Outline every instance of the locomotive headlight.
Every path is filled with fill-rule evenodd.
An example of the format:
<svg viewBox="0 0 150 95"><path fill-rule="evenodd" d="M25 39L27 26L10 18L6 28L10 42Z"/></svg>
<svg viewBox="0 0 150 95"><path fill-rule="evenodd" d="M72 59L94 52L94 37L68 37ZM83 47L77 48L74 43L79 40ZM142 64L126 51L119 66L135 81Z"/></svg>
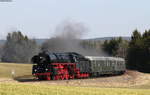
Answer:
<svg viewBox="0 0 150 95"><path fill-rule="evenodd" d="M36 72L38 70L35 69L34 71Z"/></svg>
<svg viewBox="0 0 150 95"><path fill-rule="evenodd" d="M45 70L48 71L47 67Z"/></svg>

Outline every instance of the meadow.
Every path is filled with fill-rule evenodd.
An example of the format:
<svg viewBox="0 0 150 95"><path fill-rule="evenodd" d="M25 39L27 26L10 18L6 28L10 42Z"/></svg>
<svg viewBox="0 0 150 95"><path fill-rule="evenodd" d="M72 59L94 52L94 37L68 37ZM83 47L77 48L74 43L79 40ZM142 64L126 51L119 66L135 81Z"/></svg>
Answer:
<svg viewBox="0 0 150 95"><path fill-rule="evenodd" d="M6 82L8 81L0 81L0 95L150 95L150 82L147 84L137 86L127 87L95 87L91 86L83 87L82 86L66 85L61 84L59 85L53 84L49 84L49 81L44 82L44 83L40 81L32 82L26 82L12 81ZM32 64L21 64L9 63L11 64L5 63L0 63L0 80L3 79L12 79L14 77L30 76L32 77L31 73L32 71ZM11 75L12 71L16 72L14 76ZM53 81L56 83L59 81Z"/></svg>
<svg viewBox="0 0 150 95"><path fill-rule="evenodd" d="M9 63L0 63L0 78L11 78L23 76L31 76L32 74L32 64L23 64ZM11 73L14 72L14 74Z"/></svg>
<svg viewBox="0 0 150 95"><path fill-rule="evenodd" d="M0 83L0 95L148 95L150 94L150 90L144 89L136 89L120 88L104 88L88 87L82 87L66 86L60 86L48 85L30 84L14 83L15 84L11 83Z"/></svg>

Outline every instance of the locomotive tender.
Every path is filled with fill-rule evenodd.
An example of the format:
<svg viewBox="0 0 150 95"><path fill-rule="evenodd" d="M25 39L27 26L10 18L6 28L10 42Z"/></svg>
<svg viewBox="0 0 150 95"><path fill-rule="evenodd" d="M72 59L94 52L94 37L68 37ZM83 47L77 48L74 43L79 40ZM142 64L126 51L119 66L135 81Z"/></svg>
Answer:
<svg viewBox="0 0 150 95"><path fill-rule="evenodd" d="M62 79L60 80L69 79L80 78L97 77L102 75L111 74L122 74L124 73L126 69L125 64L125 60L122 58L108 57L90 56L83 56L77 53L73 52L60 53L42 52L37 55L33 56L31 60L33 64L32 73L37 79L41 80L57 80Z"/></svg>

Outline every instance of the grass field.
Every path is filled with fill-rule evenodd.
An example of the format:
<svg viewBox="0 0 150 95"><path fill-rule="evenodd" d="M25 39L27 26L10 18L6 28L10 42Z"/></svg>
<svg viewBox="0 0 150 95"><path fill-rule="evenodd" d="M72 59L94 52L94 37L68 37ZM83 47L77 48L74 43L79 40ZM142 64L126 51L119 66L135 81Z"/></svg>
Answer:
<svg viewBox="0 0 150 95"><path fill-rule="evenodd" d="M42 82L38 81L34 82L28 81L30 82L22 82L18 81L18 82L11 80L13 81L6 82L8 81L2 82L4 81L0 81L0 95L150 95L150 80L149 83L141 85L129 87L124 88L120 86L114 88L113 85L110 89L110 87L103 88L105 87L93 87L91 86L83 87L71 85L62 85L50 84L51 81ZM32 64L18 64L10 63L12 64L4 63L0 63L0 79L6 78L11 79L14 77L31 76L32 69ZM12 76L11 72L13 71L15 72L15 76ZM51 82L59 83L59 81L53 81ZM77 79L76 81L78 81Z"/></svg>
<svg viewBox="0 0 150 95"><path fill-rule="evenodd" d="M135 89L119 88L98 88L84 87L62 86L47 85L31 84L23 84L19 83L15 84L5 83L0 83L0 95L150 95L150 90L142 89Z"/></svg>
<svg viewBox="0 0 150 95"><path fill-rule="evenodd" d="M0 78L10 78L22 76L25 75L23 76L29 75L29 77L32 73L32 64L22 64L8 63L0 63ZM12 72L16 73L15 74L13 77Z"/></svg>

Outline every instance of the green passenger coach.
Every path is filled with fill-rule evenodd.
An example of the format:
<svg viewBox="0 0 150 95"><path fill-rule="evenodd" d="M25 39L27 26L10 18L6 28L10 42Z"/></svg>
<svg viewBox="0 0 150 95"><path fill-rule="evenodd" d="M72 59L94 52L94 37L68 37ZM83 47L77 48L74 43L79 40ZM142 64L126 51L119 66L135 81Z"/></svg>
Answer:
<svg viewBox="0 0 150 95"><path fill-rule="evenodd" d="M90 61L90 67L89 65L90 69L90 74L91 72L92 76L97 76L107 74L121 74L125 72L126 68L125 64L125 60L123 58L111 57L106 57L92 56L86 56L86 59L87 57Z"/></svg>

